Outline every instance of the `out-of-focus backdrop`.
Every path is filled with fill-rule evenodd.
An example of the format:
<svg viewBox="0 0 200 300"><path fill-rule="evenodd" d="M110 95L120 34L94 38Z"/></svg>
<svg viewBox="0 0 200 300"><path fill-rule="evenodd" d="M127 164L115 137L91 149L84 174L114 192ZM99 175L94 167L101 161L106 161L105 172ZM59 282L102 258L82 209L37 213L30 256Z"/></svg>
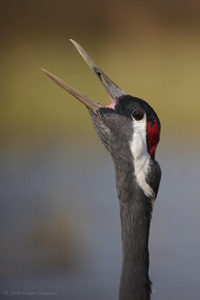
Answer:
<svg viewBox="0 0 200 300"><path fill-rule="evenodd" d="M70 42L69 37L80 43L109 77L128 93L147 100L159 115L162 125L161 141L157 151L157 159L161 165L163 173L161 185L153 215L150 240L150 273L153 284L153 299L172 300L199 300L200 239L199 230L200 226L199 171L200 163L199 152L200 74L200 4L197 0L185 1L178 0L158 1L123 1L87 0L83 1L53 0L15 1L1 1L0 24L1 44L0 67L1 76L0 85L1 124L0 129L0 231L1 235L0 258L0 299L19 299L46 299L48 294L50 299L86 300L117 299L121 262L121 240L118 202L115 187L114 168L110 157L97 138L86 110L80 103L52 82L39 68L44 67L101 104L109 104L109 99L101 86Z"/></svg>

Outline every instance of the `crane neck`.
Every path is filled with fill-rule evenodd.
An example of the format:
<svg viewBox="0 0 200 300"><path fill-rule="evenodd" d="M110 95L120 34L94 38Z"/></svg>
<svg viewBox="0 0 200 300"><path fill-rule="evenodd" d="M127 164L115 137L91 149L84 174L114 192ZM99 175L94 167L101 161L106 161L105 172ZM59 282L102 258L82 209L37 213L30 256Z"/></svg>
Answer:
<svg viewBox="0 0 200 300"><path fill-rule="evenodd" d="M115 164L116 176L116 182L120 207L121 228L122 238L122 245L123 259L120 284L119 293L119 300L149 300L151 292L151 282L148 275L149 267L149 256L148 245L150 224L152 209L151 200L146 196L137 183L134 173L133 163L126 161L126 162L118 160Z"/></svg>

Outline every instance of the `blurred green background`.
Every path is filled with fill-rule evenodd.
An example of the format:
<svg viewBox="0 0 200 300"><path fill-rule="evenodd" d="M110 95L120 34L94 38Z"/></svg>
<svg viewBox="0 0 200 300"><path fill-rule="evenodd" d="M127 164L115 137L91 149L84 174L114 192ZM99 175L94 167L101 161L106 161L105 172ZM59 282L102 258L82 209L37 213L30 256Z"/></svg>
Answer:
<svg viewBox="0 0 200 300"><path fill-rule="evenodd" d="M67 94L48 81L40 70L41 67L47 68L87 95L104 103L109 103L108 97L73 47L69 41L69 37L79 42L91 55L100 67L126 92L150 101L158 113L162 121L164 132L168 131L185 137L185 134L195 134L199 129L199 86L200 64L199 14L200 4L196 1L156 1L152 4L147 1L62 1L23 1L3 1L1 8L1 107L2 115L1 137L5 139L10 138L15 139L31 137L38 139L54 135L82 135L91 128L89 119L83 108Z"/></svg>
<svg viewBox="0 0 200 300"><path fill-rule="evenodd" d="M114 180L114 172L111 160L96 137L87 111L79 102L56 85L40 70L42 66L96 101L105 104L110 104L107 95L69 40L73 39L82 45L104 72L127 93L147 100L157 112L162 124L162 134L157 156L163 170L163 180L153 219L151 239L151 273L157 289L154 299L168 299L169 290L178 299L198 299L199 274L199 210L199 128L200 91L199 87L200 69L200 3L195 0L188 1L174 0L151 2L147 1L53 0L17 1L1 1L0 23L1 43L0 69L1 117L0 135L1 151L1 222L0 275L2 279L1 299L5 291L34 292L42 298L38 291L51 292L51 297L57 299L113 299L117 297L121 258L120 230L118 206ZM29 295L23 295L23 299L30 299Z"/></svg>

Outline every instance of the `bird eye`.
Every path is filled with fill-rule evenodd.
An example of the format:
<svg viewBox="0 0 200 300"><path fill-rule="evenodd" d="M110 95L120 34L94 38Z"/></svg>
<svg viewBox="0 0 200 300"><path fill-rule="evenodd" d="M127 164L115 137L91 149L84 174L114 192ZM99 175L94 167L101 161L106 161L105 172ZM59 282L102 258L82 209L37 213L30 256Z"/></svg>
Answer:
<svg viewBox="0 0 200 300"><path fill-rule="evenodd" d="M143 119L144 115L144 112L140 109L135 109L137 110L133 111L132 116L135 120L139 121Z"/></svg>

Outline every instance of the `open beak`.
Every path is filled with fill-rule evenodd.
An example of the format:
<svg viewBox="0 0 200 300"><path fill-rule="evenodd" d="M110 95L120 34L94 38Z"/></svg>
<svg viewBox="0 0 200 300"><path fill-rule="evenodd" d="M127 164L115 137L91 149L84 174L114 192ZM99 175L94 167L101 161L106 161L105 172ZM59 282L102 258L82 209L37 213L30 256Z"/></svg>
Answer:
<svg viewBox="0 0 200 300"><path fill-rule="evenodd" d="M121 96L126 94L98 67L92 59L82 47L76 42L72 40L70 40L83 58L88 65L94 73L98 78L105 89L109 95L111 99L111 103L110 105L105 107L114 109L115 103L116 105L116 100ZM92 112L97 115L97 111L104 106L95 102L91 99L83 95L74 88L69 85L51 73L46 70L42 68L42 72L43 71L55 82L60 86L67 91L81 102Z"/></svg>

